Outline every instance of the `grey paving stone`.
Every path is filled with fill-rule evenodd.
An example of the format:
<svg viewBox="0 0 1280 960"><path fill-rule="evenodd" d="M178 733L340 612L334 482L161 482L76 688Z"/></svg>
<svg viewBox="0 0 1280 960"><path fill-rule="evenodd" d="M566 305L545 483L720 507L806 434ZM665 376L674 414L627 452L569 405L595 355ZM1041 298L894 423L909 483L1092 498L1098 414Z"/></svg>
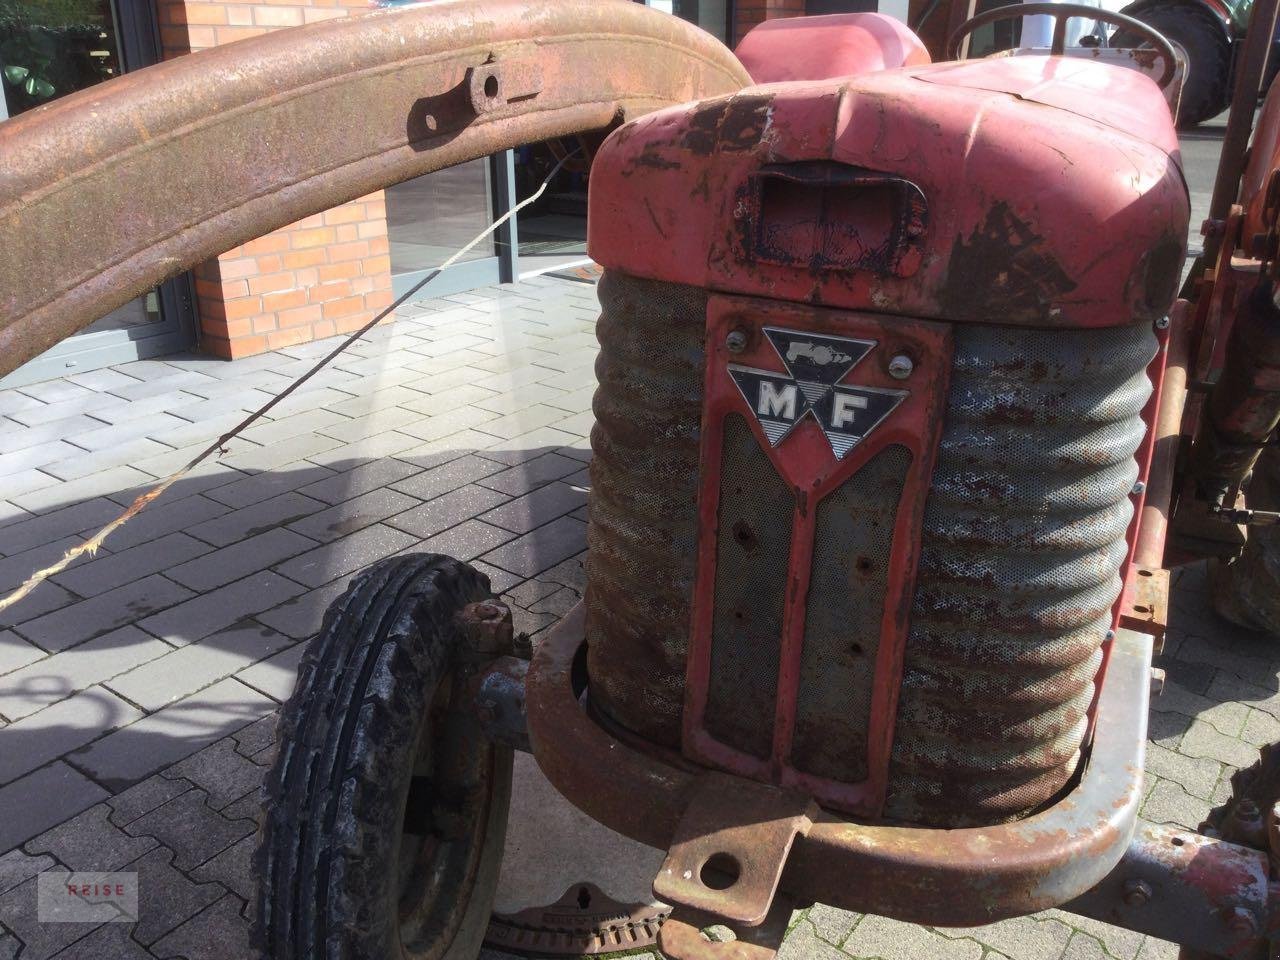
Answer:
<svg viewBox="0 0 1280 960"><path fill-rule="evenodd" d="M541 428L558 424L570 417L564 410L543 404L535 404L516 412L487 421L476 428L492 435L507 440L530 433Z"/></svg>
<svg viewBox="0 0 1280 960"><path fill-rule="evenodd" d="M332 505L383 488L414 474L419 471L416 466L390 458L375 460L304 487L298 493Z"/></svg>
<svg viewBox="0 0 1280 960"><path fill-rule="evenodd" d="M0 849L9 849L50 827L105 799L108 791L59 760L1 788L0 791Z"/></svg>
<svg viewBox="0 0 1280 960"><path fill-rule="evenodd" d="M294 639L309 639L319 632L325 612L333 601L346 590L347 581L339 580L302 594L287 602L262 613L256 614L255 619Z"/></svg>
<svg viewBox="0 0 1280 960"><path fill-rule="evenodd" d="M418 499L390 489L379 489L342 502L290 524L288 529L318 542L328 542L358 531L387 518L403 512L421 503Z"/></svg>
<svg viewBox="0 0 1280 960"><path fill-rule="evenodd" d="M213 810L206 802L205 792L197 788L188 791L132 822L125 829L129 835L154 838L176 854L172 864L176 869L187 871L211 858L254 830L252 820L230 820Z"/></svg>
<svg viewBox="0 0 1280 960"><path fill-rule="evenodd" d="M166 571L169 578L198 591L208 591L240 579L314 547L316 541L289 530L274 528L212 552Z"/></svg>
<svg viewBox="0 0 1280 960"><path fill-rule="evenodd" d="M111 395L132 401L142 400L147 398L176 391L193 392L209 382L209 378L199 372L178 370L176 368L152 379L144 380L136 384L121 386L110 391ZM131 368L130 375L134 375Z"/></svg>
<svg viewBox="0 0 1280 960"><path fill-rule="evenodd" d="M189 920L151 946L152 953L161 960L176 958L183 960L246 960L257 955L251 949L249 939L249 922L240 914L244 904L233 893L227 895Z"/></svg>
<svg viewBox="0 0 1280 960"><path fill-rule="evenodd" d="M536 578L523 581L518 585L503 592L503 599L521 608L528 609L541 600L564 588L558 584L541 580Z"/></svg>
<svg viewBox="0 0 1280 960"><path fill-rule="evenodd" d="M586 442L571 434L553 427L544 427L508 440L496 439L482 451L484 457L497 460L510 466L514 466L551 452L555 452L565 456L573 456L569 449L572 445Z"/></svg>
<svg viewBox="0 0 1280 960"><path fill-rule="evenodd" d="M51 464L58 462L65 462L67 458L84 453L80 449L64 440L55 440L46 443L5 454L0 455L0 478L17 473L22 473L35 468L46 468ZM60 480L62 475L54 473Z"/></svg>
<svg viewBox="0 0 1280 960"><path fill-rule="evenodd" d="M527 533L585 505L587 501L586 491L561 482L556 482L544 486L486 513L480 517L484 521L518 534Z"/></svg>
<svg viewBox="0 0 1280 960"><path fill-rule="evenodd" d="M790 930L784 943L776 956L781 960L846 960L847 956L831 944L819 938L813 925L806 920L802 920Z"/></svg>
<svg viewBox="0 0 1280 960"><path fill-rule="evenodd" d="M334 475L336 471L303 461L299 463L293 463L279 470L257 473L221 486L207 493L210 498L233 508L245 507L306 486ZM323 449L332 449L326 444Z"/></svg>
<svg viewBox="0 0 1280 960"><path fill-rule="evenodd" d="M1204 695L1209 699L1218 702L1241 702L1280 718L1280 694L1275 685L1264 687L1231 673L1216 672Z"/></svg>
<svg viewBox="0 0 1280 960"><path fill-rule="evenodd" d="M139 544L148 542L175 531L187 531L205 521L226 514L230 508L209 498L197 494L188 496L182 486L183 480L159 501L150 505L109 536L106 544L114 551L122 551ZM176 489L179 496L175 499L169 499Z"/></svg>
<svg viewBox="0 0 1280 960"><path fill-rule="evenodd" d="M105 923L84 937L53 955L53 960L131 960L153 960L152 955L132 937L131 930L136 925L123 923ZM145 912L140 897L139 912Z"/></svg>
<svg viewBox="0 0 1280 960"><path fill-rule="evenodd" d="M1179 784L1169 780L1159 780L1154 786L1141 809L1141 816L1152 823L1177 825L1192 830L1196 829L1210 809L1210 801L1192 796Z"/></svg>
<svg viewBox="0 0 1280 960"><path fill-rule="evenodd" d="M1138 960L1179 960L1180 954L1180 949L1178 945L1149 936L1144 941L1138 955Z"/></svg>
<svg viewBox="0 0 1280 960"><path fill-rule="evenodd" d="M126 422L105 426L99 425L99 429L77 433L69 438L75 445L89 451L98 452L118 447L141 438L162 436L171 431L192 427L188 422L164 412L155 412Z"/></svg>
<svg viewBox="0 0 1280 960"><path fill-rule="evenodd" d="M236 745L236 750L243 756L251 758L273 744L276 739L276 731L278 718L277 714L273 713L243 728L232 735Z"/></svg>
<svg viewBox="0 0 1280 960"><path fill-rule="evenodd" d="M128 465L122 465L72 481L56 481L25 493L8 497L11 501L33 513L42 513L102 496L110 496L120 491L148 482L152 479L144 472Z"/></svg>
<svg viewBox="0 0 1280 960"><path fill-rule="evenodd" d="M197 880L218 883L235 893L242 899L251 904L257 897L257 883L252 870L251 861L257 840L256 834L250 834L191 871L191 876Z"/></svg>
<svg viewBox="0 0 1280 960"><path fill-rule="evenodd" d="M566 559L582 551L585 547L586 525L577 519L569 517L560 517L530 533L520 537L483 556L486 562L526 577L533 577L555 566Z"/></svg>
<svg viewBox="0 0 1280 960"><path fill-rule="evenodd" d="M1249 710L1244 704L1229 701L1220 702L1195 694L1173 680L1167 680L1161 694L1151 699L1151 710L1158 712L1175 712L1198 719L1209 724L1226 736L1234 737L1240 734Z"/></svg>
<svg viewBox="0 0 1280 960"><path fill-rule="evenodd" d="M1051 909L1042 916L1050 916L1061 920L1090 938L1098 941L1107 955L1117 960L1135 960L1139 953L1145 938L1142 934L1090 918Z"/></svg>
<svg viewBox="0 0 1280 960"><path fill-rule="evenodd" d="M427 444L445 439L465 431L469 433L484 423L496 418L495 414L473 406L459 406L458 408L432 414L428 418L403 427L400 432L406 433L417 438ZM398 457L413 462L418 448L413 448ZM439 395L434 395L427 399L439 405ZM432 406L427 403L416 403L415 407L422 408Z"/></svg>
<svg viewBox="0 0 1280 960"><path fill-rule="evenodd" d="M224 459L225 465L251 473L257 471L270 471L278 474L290 470L290 465L316 454L340 446L342 441L316 434L303 434L233 455ZM237 502L219 497L222 501L234 506L243 506L255 500L247 499ZM287 486L291 489L321 477L315 476L301 481L295 480Z"/></svg>
<svg viewBox="0 0 1280 960"><path fill-rule="evenodd" d="M289 646L293 641L268 627L248 620L148 662L107 682L109 688L149 712L154 712Z"/></svg>
<svg viewBox="0 0 1280 960"><path fill-rule="evenodd" d="M285 701L292 693L296 684L298 666L307 646L307 642L300 642L276 655L238 671L236 675L240 681L279 702Z"/></svg>
<svg viewBox="0 0 1280 960"><path fill-rule="evenodd" d="M245 618L276 606L304 592L305 587L269 571L263 571L211 591L203 592L156 615L142 620L138 623L140 627L172 644L180 646L199 640Z"/></svg>
<svg viewBox="0 0 1280 960"><path fill-rule="evenodd" d="M14 389L0 390L0 415L10 416L19 411L25 410L40 409L46 407L48 403Z"/></svg>
<svg viewBox="0 0 1280 960"><path fill-rule="evenodd" d="M349 444L366 437L371 437L393 431L422 420L425 415L406 408L394 406L375 410L322 428L319 432ZM424 395L407 388L391 388L402 389L420 399ZM406 446L412 446L411 440Z"/></svg>
<svg viewBox="0 0 1280 960"><path fill-rule="evenodd" d="M860 921L843 946L845 952L854 956L877 957L883 960L917 960L925 955L939 960L980 960L984 952L983 946L971 936L977 931L961 931L957 930L937 931L868 914ZM1024 951L1015 955L1021 960L1033 960L1033 956ZM1064 945L1070 933L1069 928L1064 928L1067 934L1063 938ZM978 928L985 931L993 928Z"/></svg>
<svg viewBox="0 0 1280 960"><path fill-rule="evenodd" d="M823 904L816 904L806 912L805 918L812 926L820 939L835 946L843 944L862 917L861 914L839 909Z"/></svg>
<svg viewBox="0 0 1280 960"><path fill-rule="evenodd" d="M208 545L182 532L175 532L149 542L114 553L102 556L55 576L54 581L83 597L93 597L150 574L162 572L209 552Z"/></svg>
<svg viewBox="0 0 1280 960"><path fill-rule="evenodd" d="M0 612L0 629L8 626L19 625L76 602L79 598L62 587L47 580L40 583L22 599Z"/></svg>
<svg viewBox="0 0 1280 960"><path fill-rule="evenodd" d="M117 795L107 798L106 803L112 809L108 819L116 826L122 827L194 787L189 781L169 778L161 775L154 775L126 789Z"/></svg>
<svg viewBox="0 0 1280 960"><path fill-rule="evenodd" d="M1187 756L1217 760L1237 767L1250 765L1256 758L1257 752L1255 748L1238 739L1224 735L1208 723L1195 719L1188 728L1177 751Z"/></svg>
<svg viewBox="0 0 1280 960"><path fill-rule="evenodd" d="M0 550L8 557L68 536L96 529L114 519L120 512L120 506L105 498L97 498L51 511L32 519L8 525L0 541Z"/></svg>
<svg viewBox="0 0 1280 960"><path fill-rule="evenodd" d="M547 453L501 472L476 480L480 485L516 497L580 471L582 467L581 461L554 453Z"/></svg>
<svg viewBox="0 0 1280 960"><path fill-rule="evenodd" d="M307 586L314 587L338 578L347 576L382 558L415 545L418 541L410 535L381 524L377 524L279 564L276 569L280 574Z"/></svg>
<svg viewBox="0 0 1280 960"><path fill-rule="evenodd" d="M1215 760L1189 757L1152 742L1147 748L1146 770L1159 777L1177 782L1193 796L1208 799L1221 774L1222 765Z"/></svg>
<svg viewBox="0 0 1280 960"><path fill-rule="evenodd" d="M511 540L514 535L510 532L478 520L468 520L422 542L419 546L422 551L447 555L460 560L469 561L501 544Z"/></svg>
<svg viewBox="0 0 1280 960"><path fill-rule="evenodd" d="M367 463L403 456L409 451L421 445L421 440L399 431L391 430L369 436L362 436L358 439L310 456L309 461L340 472L345 472Z"/></svg>
<svg viewBox="0 0 1280 960"><path fill-rule="evenodd" d="M56 827L33 838L25 844L25 849L32 854L49 854L73 871L94 872L108 872L122 870L126 864L140 857L156 846L154 838L131 836L118 828L107 819L112 808L100 802Z"/></svg>
<svg viewBox="0 0 1280 960"><path fill-rule="evenodd" d="M581 594L569 588L561 588L554 593L538 601L529 607L530 613L541 614L550 614L558 619L566 615L581 599Z"/></svg>
<svg viewBox="0 0 1280 960"><path fill-rule="evenodd" d="M109 632L123 625L143 618L156 611L170 607L194 596L191 591L159 575L152 575L138 581L122 586L100 596L75 603L21 625L20 633L33 642L50 651L64 650L86 640Z"/></svg>
<svg viewBox="0 0 1280 960"><path fill-rule="evenodd" d="M101 429L105 426L104 422L93 418L85 414L78 414L61 420L43 423L33 426L24 426L7 419L5 428L0 431L0 454L6 454L60 439L69 440L74 437Z"/></svg>
<svg viewBox="0 0 1280 960"><path fill-rule="evenodd" d="M9 630L0 630L0 675L6 674L32 663L46 656L46 652L28 642ZM0 716L4 713L3 707L0 707Z"/></svg>
<svg viewBox="0 0 1280 960"><path fill-rule="evenodd" d="M1267 712L1251 709L1240 737L1247 743L1256 747L1261 747L1280 740L1280 719Z"/></svg>
<svg viewBox="0 0 1280 960"><path fill-rule="evenodd" d="M261 788L264 772L262 767L236 751L237 741L228 736L173 765L162 773L164 778L185 779L206 792L208 805L216 810L220 810L248 793Z"/></svg>
<svg viewBox="0 0 1280 960"><path fill-rule="evenodd" d="M0 923L9 928L25 946L19 955L24 960L46 960L65 947L81 939L101 925L97 923L46 923L38 921L37 906L37 878L33 877L0 897ZM50 869L50 873L66 873L65 868L58 866Z"/></svg>
<svg viewBox="0 0 1280 960"><path fill-rule="evenodd" d="M225 679L97 741L68 757L69 761L101 782L119 790L223 737L270 712L275 706L274 702L233 679ZM5 801L0 789L0 806Z"/></svg>
<svg viewBox="0 0 1280 960"><path fill-rule="evenodd" d="M314 409L269 421L260 421L242 432L242 436L249 441L270 447L291 439L316 435L328 428L336 427L349 422L350 418L330 409Z"/></svg>
<svg viewBox="0 0 1280 960"><path fill-rule="evenodd" d="M32 468L3 476L3 490L10 500L28 493L61 483L58 479L36 468Z"/></svg>
<svg viewBox="0 0 1280 960"><path fill-rule="evenodd" d="M388 525L425 539L431 537L508 500L505 494L474 485L466 485L392 517L387 520Z"/></svg>
<svg viewBox="0 0 1280 960"><path fill-rule="evenodd" d="M489 578L493 592L498 595L516 585L522 580L519 576L484 563L478 560L471 560L471 564L474 568L483 573Z"/></svg>
<svg viewBox="0 0 1280 960"><path fill-rule="evenodd" d="M227 511L225 507L219 516L187 528L188 534L216 546L221 547L264 533L307 516L325 507L324 503L296 492L289 492L237 510Z"/></svg>
<svg viewBox="0 0 1280 960"><path fill-rule="evenodd" d="M33 856L20 849L14 849L0 856L0 894L4 893L32 877L54 865L54 860L47 855Z"/></svg>
<svg viewBox="0 0 1280 960"><path fill-rule="evenodd" d="M94 452L76 454L67 459L45 464L42 469L64 480L76 480L118 465L129 464L136 465L137 461L167 452L170 448L163 444L146 438L138 438Z"/></svg>
<svg viewBox="0 0 1280 960"><path fill-rule="evenodd" d="M501 470L501 465L490 460L472 455L466 455L450 462L423 471L391 485L392 489L425 501L438 497Z"/></svg>
<svg viewBox="0 0 1280 960"><path fill-rule="evenodd" d="M64 699L38 712L11 723L3 729L5 750L0 753L0 782L13 781L42 765L142 717L142 711L101 687L92 687Z"/></svg>

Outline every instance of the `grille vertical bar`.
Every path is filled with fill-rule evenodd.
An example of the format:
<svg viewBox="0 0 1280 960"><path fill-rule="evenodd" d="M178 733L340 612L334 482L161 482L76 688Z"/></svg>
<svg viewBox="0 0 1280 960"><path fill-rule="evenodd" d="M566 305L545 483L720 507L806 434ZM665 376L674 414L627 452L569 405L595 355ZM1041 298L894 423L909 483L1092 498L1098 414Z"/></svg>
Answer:
<svg viewBox="0 0 1280 960"><path fill-rule="evenodd" d="M816 513L814 547L806 609L795 731L791 753L791 764L803 772L848 783L862 782L868 776L867 749L872 696L898 504L912 457L905 447L893 446L881 451L820 503Z"/></svg>
<svg viewBox="0 0 1280 960"><path fill-rule="evenodd" d="M719 741L763 760L771 756L780 660L783 613L795 502L792 493L775 470L743 417L732 413L725 419L720 485L715 590L715 609L705 729Z"/></svg>

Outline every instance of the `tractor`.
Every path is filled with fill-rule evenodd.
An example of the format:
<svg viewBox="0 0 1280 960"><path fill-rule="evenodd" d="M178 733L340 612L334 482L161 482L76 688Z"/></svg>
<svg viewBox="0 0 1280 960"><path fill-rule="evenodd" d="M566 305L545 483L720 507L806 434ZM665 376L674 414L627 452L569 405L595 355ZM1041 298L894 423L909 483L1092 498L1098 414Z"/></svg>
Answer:
<svg viewBox="0 0 1280 960"><path fill-rule="evenodd" d="M671 908L659 944L673 960L766 960L777 952L793 910L816 902L931 925L974 926L1055 907L1180 943L1189 957L1270 958L1280 943L1280 752L1269 750L1199 833L1139 820L1153 654L1163 642L1171 567L1211 556L1225 578L1248 579L1248 553L1277 505L1256 498L1249 482L1280 418L1280 99L1269 97L1246 158L1254 98L1236 96L1202 252L1184 281L1190 208L1174 126L1181 73L1174 47L1150 25L1075 4L1025 4L967 18L963 3L944 49L929 50L904 25L877 13L767 21L732 51L681 20L624 0L442 0L273 33L123 76L0 124L0 374L167 277L260 234L406 178L533 141L607 131L590 169L589 251L602 268L586 596L536 647L514 633L510 614L478 569L446 556L410 553L368 567L330 608L284 708L258 852L258 939L270 958L475 958L502 862L514 751L530 751L547 779L578 809L623 835L666 852L652 891ZM1050 50L965 60L966 36L986 22L1031 13L1058 17ZM1100 17L1141 39L1133 48L1066 55L1065 21ZM1257 94L1271 30L1251 31L1235 89ZM1273 23L1278 0L1255 0L1254 22ZM149 189L181 173L181 195Z"/></svg>

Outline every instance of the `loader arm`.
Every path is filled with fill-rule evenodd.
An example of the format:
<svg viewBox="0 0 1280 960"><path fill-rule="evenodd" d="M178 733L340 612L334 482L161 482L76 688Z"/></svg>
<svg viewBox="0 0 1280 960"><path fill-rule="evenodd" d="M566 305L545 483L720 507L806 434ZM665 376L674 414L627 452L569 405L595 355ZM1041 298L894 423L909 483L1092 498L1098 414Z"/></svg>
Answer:
<svg viewBox="0 0 1280 960"><path fill-rule="evenodd" d="M713 37L674 17L622 0L444 0L285 30L170 61L100 84L0 125L0 376L167 278L269 231L395 183L522 144L602 128L659 107L737 90L751 82L740 62Z"/></svg>

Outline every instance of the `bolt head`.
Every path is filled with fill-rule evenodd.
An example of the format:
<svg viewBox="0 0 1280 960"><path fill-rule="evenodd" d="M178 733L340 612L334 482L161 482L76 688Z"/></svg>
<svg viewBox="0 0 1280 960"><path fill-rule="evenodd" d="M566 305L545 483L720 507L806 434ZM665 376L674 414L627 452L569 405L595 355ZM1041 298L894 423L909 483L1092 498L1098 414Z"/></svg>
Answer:
<svg viewBox="0 0 1280 960"><path fill-rule="evenodd" d="M1152 889L1146 881L1139 879L1132 879L1125 882L1122 898L1125 904L1131 907L1140 907L1149 902L1152 896Z"/></svg>
<svg viewBox="0 0 1280 960"><path fill-rule="evenodd" d="M747 348L748 338L746 332L740 329L736 329L729 332L726 337L726 347L729 352L735 354L743 352Z"/></svg>
<svg viewBox="0 0 1280 960"><path fill-rule="evenodd" d="M1133 485L1131 493L1135 495L1140 495L1145 491L1146 487L1145 483L1141 481L1136 481Z"/></svg>
<svg viewBox="0 0 1280 960"><path fill-rule="evenodd" d="M914 364L910 357L901 354L893 357L889 362L888 367L888 371L891 377L901 380L907 379L912 373L914 368Z"/></svg>
<svg viewBox="0 0 1280 960"><path fill-rule="evenodd" d="M1155 328L1161 330L1169 329L1170 324L1170 318L1167 316L1163 316L1155 321Z"/></svg>

